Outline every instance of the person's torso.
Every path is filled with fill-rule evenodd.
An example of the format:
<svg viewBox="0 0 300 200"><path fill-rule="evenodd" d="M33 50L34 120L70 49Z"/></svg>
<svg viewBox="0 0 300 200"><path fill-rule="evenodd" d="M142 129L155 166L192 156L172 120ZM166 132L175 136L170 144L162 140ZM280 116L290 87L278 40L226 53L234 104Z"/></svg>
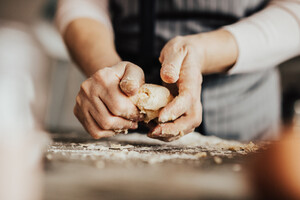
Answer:
<svg viewBox="0 0 300 200"><path fill-rule="evenodd" d="M148 7L154 0L111 0L112 16L116 40L117 48L121 55L133 62L138 62L145 72L147 82L160 83L160 65L158 61L158 57L161 49L167 41L178 35L184 35L200 33L217 29L225 25L229 25L262 9L268 2L268 0L165 0L155 1L154 15L153 19L155 20L153 33L154 37L153 41L149 38L142 37L147 34L141 33L143 23L149 23L149 21L143 22L145 11L149 14L149 10L142 10L139 8L150 9L139 4L142 2L148 2ZM224 74L216 74L205 76L202 85L203 121L202 133L218 135L220 137L235 139L250 139L258 136L261 132L273 127L278 122L279 114L279 92L276 68L249 73L232 75ZM151 49L146 46L142 47L141 42L150 45L154 43L154 51L141 53L144 48ZM150 62L145 54L151 54L156 62Z"/></svg>
<svg viewBox="0 0 300 200"><path fill-rule="evenodd" d="M153 20L155 20L154 31L155 38L154 41L154 56L158 56L161 49L166 42L175 36L182 35L194 34L213 30L225 25L231 24L244 17L251 15L264 7L269 0L186 0L162 0L158 1L153 0L151 1L154 5L154 16ZM148 0L110 0L110 6L118 50L122 53L133 55L138 55L141 41L141 23L143 23L141 16L144 11L140 3ZM150 7L144 8L148 11Z"/></svg>

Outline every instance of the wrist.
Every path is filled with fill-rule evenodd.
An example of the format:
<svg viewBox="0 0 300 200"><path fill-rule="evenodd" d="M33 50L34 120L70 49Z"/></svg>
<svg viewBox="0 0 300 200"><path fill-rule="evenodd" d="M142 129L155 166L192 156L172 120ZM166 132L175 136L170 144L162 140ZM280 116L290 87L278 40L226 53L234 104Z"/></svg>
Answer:
<svg viewBox="0 0 300 200"><path fill-rule="evenodd" d="M66 29L64 35L64 39L69 50L70 54L72 58L87 77L89 77L99 70L105 67L114 65L121 61L121 60L115 49L113 36L111 31L107 27L107 26L95 20L87 18L79 18L70 23Z"/></svg>
<svg viewBox="0 0 300 200"><path fill-rule="evenodd" d="M93 56L93 60L92 58L86 65L90 67L85 68L88 70L85 73L88 77L92 75L99 70L104 68L113 66L122 61L120 57L117 53L116 51L109 51L105 52L97 52L99 53L98 56Z"/></svg>
<svg viewBox="0 0 300 200"><path fill-rule="evenodd" d="M227 72L235 63L238 57L238 47L234 37L231 33L223 29L219 29L219 30L203 33L196 35L197 39L196 41L197 48L203 49L200 58L201 56L202 60L201 72L204 74L221 73Z"/></svg>

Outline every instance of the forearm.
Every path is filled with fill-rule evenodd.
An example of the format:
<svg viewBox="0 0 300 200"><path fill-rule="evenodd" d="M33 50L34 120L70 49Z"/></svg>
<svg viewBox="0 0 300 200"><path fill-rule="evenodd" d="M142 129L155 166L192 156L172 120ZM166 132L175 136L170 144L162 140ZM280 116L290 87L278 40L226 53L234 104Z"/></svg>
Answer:
<svg viewBox="0 0 300 200"><path fill-rule="evenodd" d="M200 65L202 74L220 73L226 72L233 66L236 61L238 57L238 47L233 35L229 32L223 29L219 29L219 30L188 36L194 47L194 49L202 60L199 62L203 63Z"/></svg>
<svg viewBox="0 0 300 200"><path fill-rule="evenodd" d="M64 34L64 39L69 51L72 58L88 78L90 76L100 69L105 68L103 67L111 66L117 63L121 60L116 51L114 44L113 35L111 31L107 26L95 20L86 18L81 18L75 20L69 24Z"/></svg>
<svg viewBox="0 0 300 200"><path fill-rule="evenodd" d="M202 39L204 47L204 65L202 69L202 74L218 73L227 72L235 63L238 57L238 47L233 35L229 32L223 29L218 30L202 34Z"/></svg>
<svg viewBox="0 0 300 200"><path fill-rule="evenodd" d="M276 66L282 62L300 54L300 0L273 0L264 9L249 17L245 18L234 24L223 27L233 34L238 44L239 55L235 65L231 68L230 73L244 73L253 72L258 70L262 70Z"/></svg>
<svg viewBox="0 0 300 200"><path fill-rule="evenodd" d="M251 16L242 20L236 24L230 25L216 31L209 32L191 36L197 38L198 46L204 50L204 62L201 70L203 74L224 72L235 73L246 73L273 67L288 59L300 54L300 13L300 0L291 0L287 1L279 0L273 0L266 8Z"/></svg>

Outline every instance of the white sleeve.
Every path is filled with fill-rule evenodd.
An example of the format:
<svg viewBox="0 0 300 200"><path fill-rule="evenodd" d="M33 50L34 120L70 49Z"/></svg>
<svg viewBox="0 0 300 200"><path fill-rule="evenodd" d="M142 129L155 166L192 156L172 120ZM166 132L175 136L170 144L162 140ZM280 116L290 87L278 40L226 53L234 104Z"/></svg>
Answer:
<svg viewBox="0 0 300 200"><path fill-rule="evenodd" d="M58 28L61 34L63 34L68 25L74 20L80 18L89 18L94 19L106 25L112 31L112 27L109 14L108 7L108 0L59 0L57 5L56 22Z"/></svg>
<svg viewBox="0 0 300 200"><path fill-rule="evenodd" d="M239 55L236 63L228 73L243 73L256 71L276 66L282 62L298 55L300 55L300 0L273 0L264 9L257 13L234 24L223 27L224 28L233 34L237 42L239 50Z"/></svg>

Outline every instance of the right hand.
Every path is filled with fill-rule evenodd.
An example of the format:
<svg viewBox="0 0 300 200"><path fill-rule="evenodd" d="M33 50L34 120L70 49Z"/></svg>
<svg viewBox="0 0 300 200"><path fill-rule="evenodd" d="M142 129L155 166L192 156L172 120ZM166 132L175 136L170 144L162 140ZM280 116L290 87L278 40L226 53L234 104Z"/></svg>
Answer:
<svg viewBox="0 0 300 200"><path fill-rule="evenodd" d="M137 93L139 88L144 82L144 74L142 69L133 63L127 62L121 62L111 67L107 67L99 70L81 84L80 90L76 98L76 104L74 108L74 113L75 115L84 127L90 134L95 139L112 136L116 134L114 130L136 129L138 126L137 122L141 119L140 114L136 106L130 101L129 97Z"/></svg>

